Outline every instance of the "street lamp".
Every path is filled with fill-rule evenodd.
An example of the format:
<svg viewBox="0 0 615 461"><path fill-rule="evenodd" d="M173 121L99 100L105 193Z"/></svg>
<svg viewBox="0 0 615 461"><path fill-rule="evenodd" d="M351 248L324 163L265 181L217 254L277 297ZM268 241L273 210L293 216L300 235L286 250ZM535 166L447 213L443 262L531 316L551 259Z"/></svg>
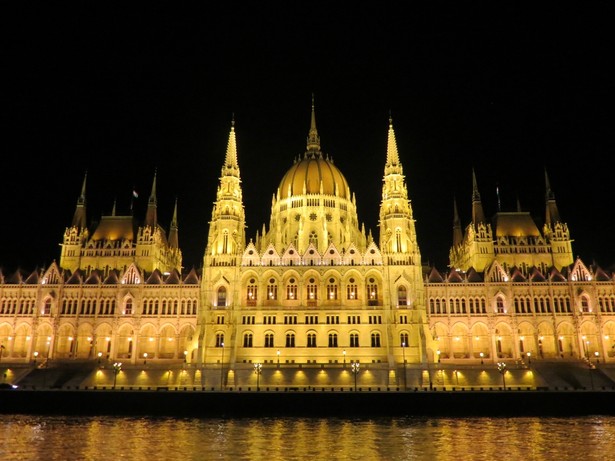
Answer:
<svg viewBox="0 0 615 461"><path fill-rule="evenodd" d="M186 349L183 353L184 357L184 363L188 362L187 361L187 356L188 352Z"/></svg>
<svg viewBox="0 0 615 461"><path fill-rule="evenodd" d="M527 352L527 355L526 353L528 360L528 366L531 366L531 352Z"/></svg>
<svg viewBox="0 0 615 461"><path fill-rule="evenodd" d="M36 367L37 360L39 353L40 352L36 351L33 353L34 357L34 364Z"/></svg>
<svg viewBox="0 0 615 461"><path fill-rule="evenodd" d="M260 389L259 385L259 381L260 375L262 371L262 364L260 363L255 363L254 366L254 371L257 376L257 391L261 390Z"/></svg>
<svg viewBox="0 0 615 461"><path fill-rule="evenodd" d="M484 354L485 353L481 352L480 353L481 365L484 364Z"/></svg>
<svg viewBox="0 0 615 461"><path fill-rule="evenodd" d="M97 357L98 355L98 363L100 366L101 362L102 352L98 352Z"/></svg>
<svg viewBox="0 0 615 461"><path fill-rule="evenodd" d="M114 390L116 386L117 376L120 372L121 371L122 363L121 362L117 362L113 364L113 368L114 378L113 384L113 388Z"/></svg>
<svg viewBox="0 0 615 461"><path fill-rule="evenodd" d="M354 390L356 393L357 389L357 376L360 370L360 366L359 362L352 362L351 366L352 368L352 372L354 375Z"/></svg>
<svg viewBox="0 0 615 461"><path fill-rule="evenodd" d="M599 364L599 355L600 355L598 351L595 351L594 353L596 360L596 364Z"/></svg>
<svg viewBox="0 0 615 461"><path fill-rule="evenodd" d="M345 368L346 364L346 351L344 348L343 353L343 368Z"/></svg>
<svg viewBox="0 0 615 461"><path fill-rule="evenodd" d="M402 343L403 367L404 373L404 390L407 390L407 374L406 365L405 350L406 344L404 340Z"/></svg>
<svg viewBox="0 0 615 461"><path fill-rule="evenodd" d="M503 382L503 387L505 391L506 389L505 375L506 373L506 364L503 362L498 362L497 365L498 371L501 373Z"/></svg>
<svg viewBox="0 0 615 461"><path fill-rule="evenodd" d="M441 358L440 356L441 352L439 349L436 351L438 362L439 363L441 362Z"/></svg>
<svg viewBox="0 0 615 461"><path fill-rule="evenodd" d="M143 364L146 365L148 354L146 351L143 355L144 359L144 360Z"/></svg>
<svg viewBox="0 0 615 461"><path fill-rule="evenodd" d="M280 351L278 348L277 353L277 368L281 367L280 366Z"/></svg>

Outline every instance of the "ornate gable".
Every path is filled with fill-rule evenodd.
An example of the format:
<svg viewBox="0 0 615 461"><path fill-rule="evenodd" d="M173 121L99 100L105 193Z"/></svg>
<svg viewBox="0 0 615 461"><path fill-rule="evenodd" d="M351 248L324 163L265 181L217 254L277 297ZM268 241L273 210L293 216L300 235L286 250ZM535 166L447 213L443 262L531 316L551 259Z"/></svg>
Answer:
<svg viewBox="0 0 615 461"><path fill-rule="evenodd" d="M342 264L342 257L341 255L333 243L331 243L327 249L322 257L323 259L323 264L328 265L338 265Z"/></svg>
<svg viewBox="0 0 615 461"><path fill-rule="evenodd" d="M368 265L382 265L382 256L376 244L372 242L368 246L365 253L364 258L364 263Z"/></svg>
<svg viewBox="0 0 615 461"><path fill-rule="evenodd" d="M280 257L278 253L273 244L269 244L266 249L262 256L261 255L262 264L266 266L276 266L280 264Z"/></svg>
<svg viewBox="0 0 615 461"><path fill-rule="evenodd" d="M250 241L245 250L242 257L242 266L256 266L260 264L260 257L256 248L252 241Z"/></svg>
<svg viewBox="0 0 615 461"><path fill-rule="evenodd" d="M488 268L486 276L486 280L493 282L509 282L509 276L503 268L498 261L494 261L494 263Z"/></svg>
<svg viewBox="0 0 615 461"><path fill-rule="evenodd" d="M304 265L309 266L315 266L320 265L321 257L316 247L313 243L310 243L307 248L303 256Z"/></svg>
<svg viewBox="0 0 615 461"><path fill-rule="evenodd" d="M343 265L362 265L362 257L360 252L353 242L345 252L343 256Z"/></svg>
<svg viewBox="0 0 615 461"><path fill-rule="evenodd" d="M43 275L41 282L43 284L58 284L62 280L62 276L57 265L55 261L54 261Z"/></svg>
<svg viewBox="0 0 615 461"><path fill-rule="evenodd" d="M121 284L138 284L143 283L143 279L142 275L139 270L133 262L126 270L123 275L121 279Z"/></svg>
<svg viewBox="0 0 615 461"><path fill-rule="evenodd" d="M295 247L291 244L284 252L281 259L282 264L291 266L293 265L297 266L301 264L301 258Z"/></svg>
<svg viewBox="0 0 615 461"><path fill-rule="evenodd" d="M591 274L583 262L579 259L577 259L574 264L570 273L570 280L575 281L590 281L593 279Z"/></svg>

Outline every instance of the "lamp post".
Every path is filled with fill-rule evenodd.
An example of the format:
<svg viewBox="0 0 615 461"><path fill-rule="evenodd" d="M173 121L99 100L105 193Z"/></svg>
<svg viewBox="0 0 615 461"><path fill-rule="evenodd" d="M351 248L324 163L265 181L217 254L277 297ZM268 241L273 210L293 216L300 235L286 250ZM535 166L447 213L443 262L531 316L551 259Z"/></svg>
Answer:
<svg viewBox="0 0 615 461"><path fill-rule="evenodd" d="M144 359L144 360L143 364L146 365L148 354L146 351L143 355Z"/></svg>
<svg viewBox="0 0 615 461"><path fill-rule="evenodd" d="M357 376L360 370L360 366L359 362L352 362L351 366L352 368L352 372L354 375L354 390L356 393L357 389Z"/></svg>
<svg viewBox="0 0 615 461"><path fill-rule="evenodd" d="M439 349L436 351L438 362L439 364L441 361L441 356L440 358L441 352Z"/></svg>
<svg viewBox="0 0 615 461"><path fill-rule="evenodd" d="M187 357L188 351L186 350L185 349L183 353L184 357L184 363L187 363Z"/></svg>
<svg viewBox="0 0 615 461"><path fill-rule="evenodd" d="M344 348L343 353L343 368L345 368L346 364L346 351Z"/></svg>
<svg viewBox="0 0 615 461"><path fill-rule="evenodd" d="M36 366L37 362L37 360L39 353L40 352L36 351L33 353L34 357L34 366Z"/></svg>
<svg viewBox="0 0 615 461"><path fill-rule="evenodd" d="M220 390L223 390L224 384L224 380L223 376L224 372L224 342L222 342L221 345L222 349L221 364L221 378Z"/></svg>
<svg viewBox="0 0 615 461"><path fill-rule="evenodd" d="M503 382L503 387L505 391L506 389L505 375L506 373L506 364L503 362L498 362L497 365L498 371L501 373Z"/></svg>
<svg viewBox="0 0 615 461"><path fill-rule="evenodd" d="M97 356L98 358L98 363L100 366L101 362L102 352L98 352Z"/></svg>
<svg viewBox="0 0 615 461"><path fill-rule="evenodd" d="M404 390L407 390L407 372L406 367L405 350L406 344L404 340L402 343L403 367L404 377Z"/></svg>
<svg viewBox="0 0 615 461"><path fill-rule="evenodd" d="M481 365L484 364L484 354L485 353L481 352L480 353Z"/></svg>
<svg viewBox="0 0 615 461"><path fill-rule="evenodd" d="M277 368L281 367L280 366L280 351L278 348L276 355L277 353Z"/></svg>
<svg viewBox="0 0 615 461"><path fill-rule="evenodd" d="M526 353L528 360L528 367L531 366L531 352L527 352L527 355Z"/></svg>
<svg viewBox="0 0 615 461"><path fill-rule="evenodd" d="M598 351L595 351L594 353L596 360L596 365L600 364L599 363L599 355L600 355Z"/></svg>
<svg viewBox="0 0 615 461"><path fill-rule="evenodd" d="M254 366L254 371L257 377L257 385L256 390L259 391L260 389L260 385L259 387L260 382L259 380L261 372L262 372L262 364L260 363L255 363Z"/></svg>
<svg viewBox="0 0 615 461"><path fill-rule="evenodd" d="M122 363L121 362L117 362L113 364L113 368L114 378L113 384L113 388L114 390L116 386L117 376L120 372L121 371Z"/></svg>

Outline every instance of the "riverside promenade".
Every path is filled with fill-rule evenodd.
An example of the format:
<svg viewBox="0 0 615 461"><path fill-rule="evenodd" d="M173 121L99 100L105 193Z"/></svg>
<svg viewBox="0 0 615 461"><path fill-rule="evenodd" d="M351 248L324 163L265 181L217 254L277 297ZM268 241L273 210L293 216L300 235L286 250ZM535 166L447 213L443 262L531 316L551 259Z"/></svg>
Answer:
<svg viewBox="0 0 615 461"><path fill-rule="evenodd" d="M404 368L394 381L384 382L377 368L365 366L354 374L351 367L298 367L272 366L265 368L251 364L234 367L232 371L225 367L201 369L182 363L171 364L143 363L131 366L108 362L90 361L81 363L1 364L0 414L140 415L145 416L231 417L238 416L438 416L605 415L615 415L615 365L580 362L543 362L528 364L509 363L503 370L496 364L440 364L427 370L420 366Z"/></svg>

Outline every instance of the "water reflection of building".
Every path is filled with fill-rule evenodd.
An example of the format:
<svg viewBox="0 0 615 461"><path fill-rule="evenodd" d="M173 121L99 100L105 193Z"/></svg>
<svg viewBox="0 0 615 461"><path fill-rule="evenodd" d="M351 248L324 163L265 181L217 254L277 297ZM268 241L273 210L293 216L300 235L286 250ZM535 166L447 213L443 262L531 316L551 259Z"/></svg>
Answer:
<svg viewBox="0 0 615 461"><path fill-rule="evenodd" d="M432 363L494 363L500 360L612 360L615 337L615 289L611 273L573 258L571 237L567 225L562 220L546 173L545 220L541 227L526 211L499 212L487 220L474 174L471 222L463 229L455 204L450 270L422 267L412 208L391 120L388 129L377 241L359 222L355 198L343 173L322 150L313 106L306 150L284 176L273 194L270 223L248 240L235 132L232 125L209 227L203 269L183 271L178 235L177 204L167 232L158 222L155 176L144 221L111 212L90 229L86 219L86 179L83 184L71 225L64 234L59 262L31 273L2 274L0 289L0 361L29 363L35 360L121 360L128 365L186 362L228 385L250 376L253 363L263 363L262 379L282 384L317 385L352 382L351 363L361 363L363 383L402 383L403 363L428 366Z"/></svg>

